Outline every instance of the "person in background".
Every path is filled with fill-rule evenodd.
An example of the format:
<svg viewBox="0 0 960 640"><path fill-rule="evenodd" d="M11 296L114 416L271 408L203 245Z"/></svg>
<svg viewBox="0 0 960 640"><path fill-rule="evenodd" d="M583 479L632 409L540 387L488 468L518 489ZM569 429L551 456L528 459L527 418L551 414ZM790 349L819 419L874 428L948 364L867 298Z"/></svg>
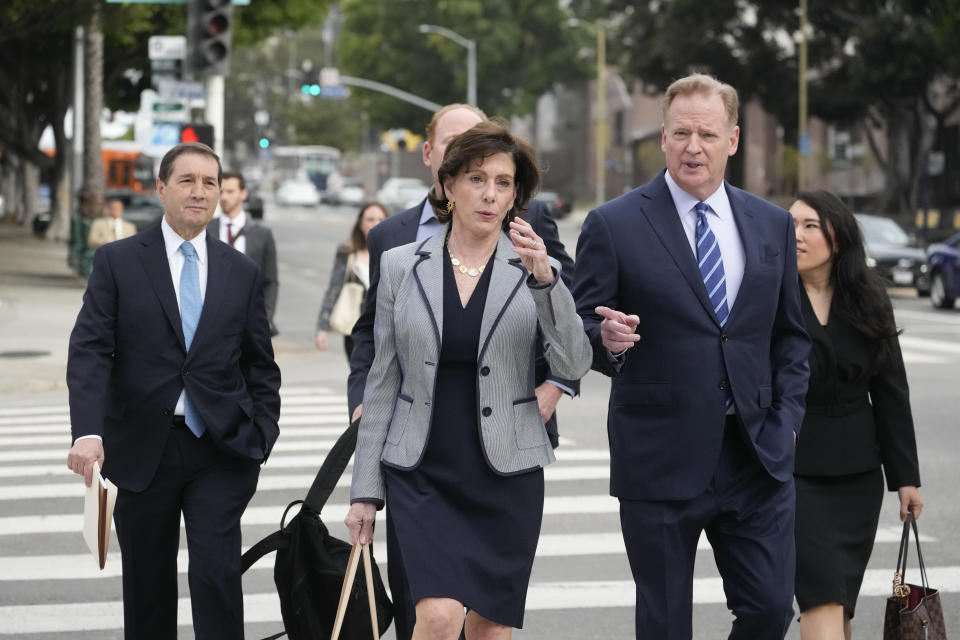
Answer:
<svg viewBox="0 0 960 640"><path fill-rule="evenodd" d="M569 379L579 379L590 368L590 349L571 296L560 276L560 263L549 258L543 241L517 213L525 209L540 180L533 149L498 123L485 121L452 139L437 175L443 188L429 198L444 228L428 238L383 253L375 330L376 353L364 395L364 411L359 427L351 488L351 506L345 520L353 542L370 543L377 509L389 503L400 558L415 611L414 639L453 640L465 629L466 638L508 639L523 622L526 594L541 525L544 499L543 467L555 459L534 391L535 356L541 335L550 369Z"/></svg>
<svg viewBox="0 0 960 640"><path fill-rule="evenodd" d="M370 230L388 217L387 209L378 202L370 202L361 206L355 223L351 231L349 243L340 247L335 257L329 283L317 319L315 342L316 348L321 351L326 351L329 345L330 315L345 282L359 283L363 287L365 296L370 284L370 258L367 246L367 237ZM344 348L349 362L353 347L353 341L350 335L344 335ZM359 318L361 309L357 307L356 314Z"/></svg>
<svg viewBox="0 0 960 640"><path fill-rule="evenodd" d="M109 198L107 204L107 215L94 220L91 226L87 241L88 248L96 249L105 244L135 235L137 232L134 224L123 219L124 206L122 201L117 198Z"/></svg>
<svg viewBox="0 0 960 640"><path fill-rule="evenodd" d="M636 638L646 640L688 640L692 635L693 577L699 537L706 532L734 619L729 640L771 640L783 637L792 618L794 559L794 445L802 421L810 342L804 330L797 283L795 234L789 212L725 182L727 161L739 148L738 99L736 89L708 75L694 74L672 82L663 99L662 147L667 168L650 182L589 212L578 242L573 293L594 349L593 369L612 377L607 421L611 463L611 494L619 499L622 534L636 587Z"/></svg>
<svg viewBox="0 0 960 640"><path fill-rule="evenodd" d="M274 321L278 292L278 274L276 245L271 229L258 221L248 217L243 205L248 195L245 179L241 173L236 171L224 171L220 197L220 204L223 216L213 218L208 227L208 232L252 259L260 268L267 314L272 337L278 334Z"/></svg>
<svg viewBox="0 0 960 640"><path fill-rule="evenodd" d="M806 413L797 446L795 474L797 491L797 562L796 597L801 611L800 626L802 640L849 640L856 602L876 535L883 496L884 472L889 490L898 492L900 520L911 510L918 518L924 504L917 489L920 485L918 457L906 375L892 307L883 284L867 267L862 235L854 215L832 192L807 190L791 207L797 238L797 257L804 320L812 342L809 389L806 398Z"/></svg>

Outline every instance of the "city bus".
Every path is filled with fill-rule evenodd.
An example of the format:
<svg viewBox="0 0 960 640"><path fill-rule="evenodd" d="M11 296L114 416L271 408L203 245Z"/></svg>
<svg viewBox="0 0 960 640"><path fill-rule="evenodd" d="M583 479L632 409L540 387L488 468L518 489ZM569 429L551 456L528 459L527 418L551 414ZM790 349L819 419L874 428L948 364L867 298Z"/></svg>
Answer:
<svg viewBox="0 0 960 640"><path fill-rule="evenodd" d="M305 177L311 181L322 195L326 193L328 180L331 174L339 169L341 158L341 151L333 147L318 145L292 145L274 147L270 148L269 175L275 188L287 180L294 180Z"/></svg>

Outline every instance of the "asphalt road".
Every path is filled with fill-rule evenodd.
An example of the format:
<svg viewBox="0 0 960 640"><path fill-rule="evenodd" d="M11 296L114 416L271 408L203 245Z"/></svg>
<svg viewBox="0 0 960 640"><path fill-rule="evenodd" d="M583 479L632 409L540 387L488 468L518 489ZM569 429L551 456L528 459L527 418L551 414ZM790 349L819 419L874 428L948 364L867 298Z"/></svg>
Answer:
<svg viewBox="0 0 960 640"><path fill-rule="evenodd" d="M63 380L64 345L80 300L77 285L49 287L36 297L26 285L6 286L0 280L0 297L21 300L15 321L0 322L0 347L7 348L17 327L33 323L42 327L51 352L43 367L26 368L34 378L51 377L50 383L15 387L15 363L1 361L0 416L0 636L28 638L122 638L119 565L116 546L104 572L98 572L79 535L82 487L63 465L69 430ZM563 400L558 411L563 441L556 464L548 468L546 514L531 583L525 627L514 636L530 640L633 637L632 584L620 536L616 502L608 496L608 457L605 427L608 380L594 372L583 380L581 398ZM277 528L285 504L302 496L335 436L345 425L347 368L340 341L331 339L331 351L319 354L313 346L315 319L338 244L347 238L356 211L344 208L278 210L268 206L266 221L274 229L280 258L280 293L275 346L283 374L282 435L244 520L244 544L250 545ZM913 398L926 509L920 524L931 583L941 589L948 630L960 634L960 507L955 496L960 458L958 373L960 369L960 311L935 312L926 301L897 291L894 299ZM885 594L889 592L900 529L893 493L885 503L877 540L853 627L857 638L880 638ZM700 639L726 638L731 620L709 546L701 544L695 578L694 637ZM244 576L248 638L260 638L281 628L269 557ZM334 535L346 537L341 522L348 498L349 470L323 514ZM191 638L184 552L181 556L181 638ZM560 223L561 236L573 254L579 221L576 215ZM379 561L385 560L381 538L376 551ZM787 637L800 638L795 623ZM6 254L0 251L0 272Z"/></svg>

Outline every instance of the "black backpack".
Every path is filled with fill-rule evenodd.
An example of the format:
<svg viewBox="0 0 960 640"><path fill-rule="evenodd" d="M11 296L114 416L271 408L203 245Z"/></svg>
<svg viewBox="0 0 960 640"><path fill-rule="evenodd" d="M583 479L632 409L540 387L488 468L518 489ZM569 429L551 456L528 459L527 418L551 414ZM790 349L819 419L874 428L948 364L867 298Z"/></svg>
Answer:
<svg viewBox="0 0 960 640"><path fill-rule="evenodd" d="M244 572L265 554L276 550L274 577L279 597L285 630L263 640L273 640L285 634L292 640L328 640L331 636L342 586L352 545L330 535L320 518L320 512L340 478L355 448L359 421L354 421L340 437L326 457L305 499L289 503L281 519L281 528L251 547L242 557L242 567ZM373 637L365 580L355 580L340 637L347 640L368 640ZM372 566L379 632L382 636L393 619L392 607L375 561ZM286 518L291 508L298 504L302 507L287 525Z"/></svg>

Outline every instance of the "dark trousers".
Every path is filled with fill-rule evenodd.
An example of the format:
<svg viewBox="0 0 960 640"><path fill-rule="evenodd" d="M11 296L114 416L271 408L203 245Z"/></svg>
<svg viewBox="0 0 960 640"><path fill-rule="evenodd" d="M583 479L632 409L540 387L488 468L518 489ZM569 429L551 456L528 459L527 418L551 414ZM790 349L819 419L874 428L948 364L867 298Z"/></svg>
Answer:
<svg viewBox="0 0 960 640"><path fill-rule="evenodd" d="M756 459L734 419L728 419L721 452L712 481L704 493L690 500L668 501L620 501L621 524L631 568L636 585L636 639L689 640L692 636L693 575L699 537L704 529L712 546L716 563L722 577L727 606L736 615L729 640L782 640L791 621L795 570L794 525L794 480L782 484L770 477Z"/></svg>
<svg viewBox="0 0 960 640"><path fill-rule="evenodd" d="M114 516L122 560L125 640L176 640L178 591L177 570L181 514L185 523L189 560L188 578L195 636L198 640L240 640L244 637L240 558L241 552L240 518L256 489L259 471L258 463L229 457L218 449L206 433L199 439L181 423L172 427L157 473L146 489L138 493L119 489Z"/></svg>

